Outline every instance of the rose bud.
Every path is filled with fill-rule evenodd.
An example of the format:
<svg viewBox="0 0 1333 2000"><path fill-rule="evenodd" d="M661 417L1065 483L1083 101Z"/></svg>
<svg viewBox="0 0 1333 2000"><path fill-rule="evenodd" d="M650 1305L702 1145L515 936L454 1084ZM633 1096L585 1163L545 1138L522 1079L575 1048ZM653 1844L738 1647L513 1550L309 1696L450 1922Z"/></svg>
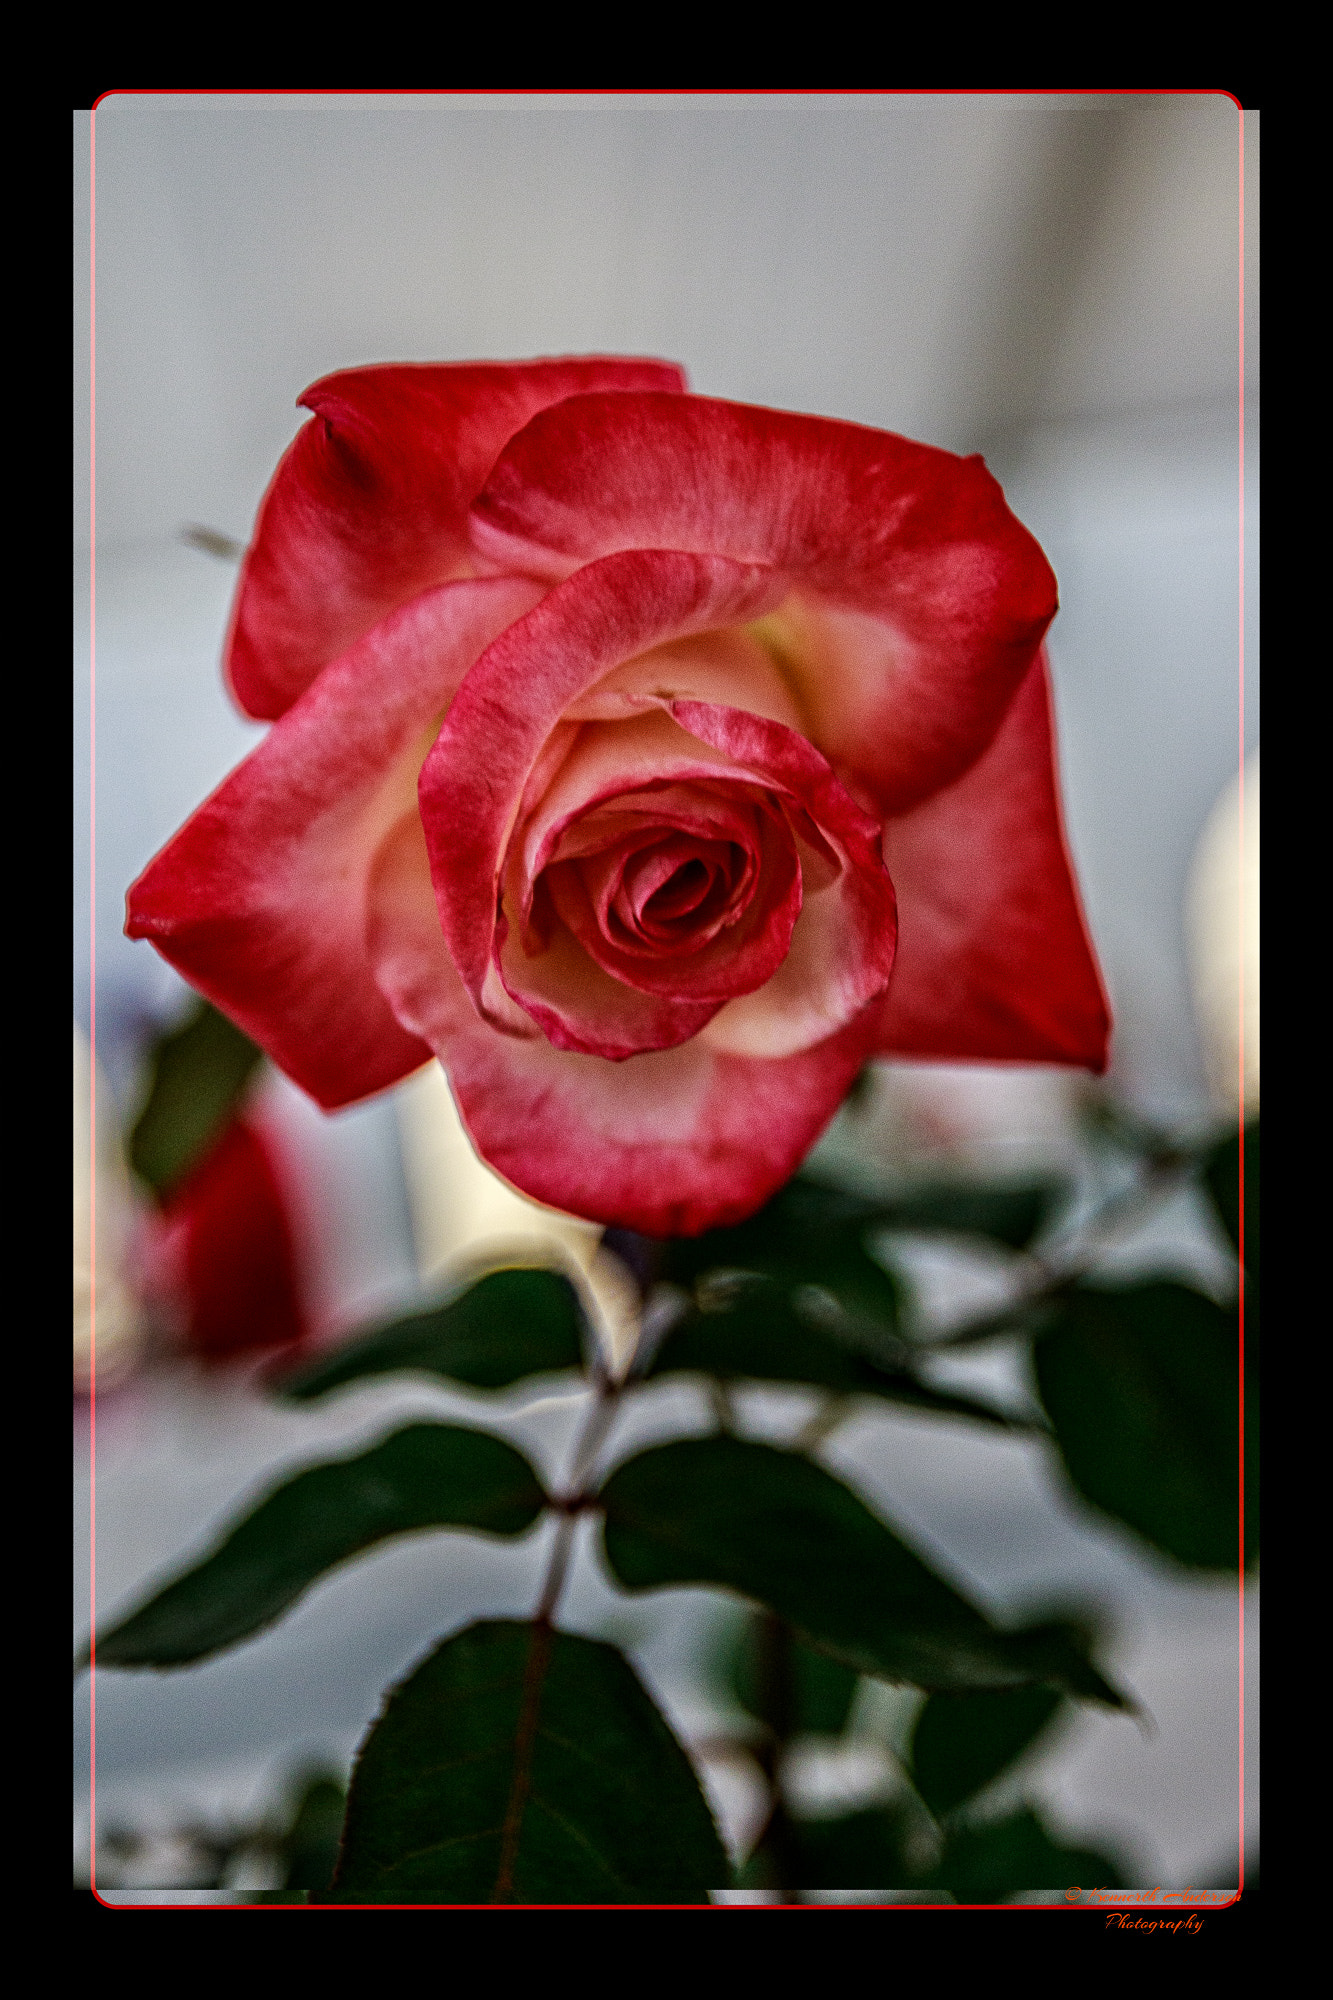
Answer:
<svg viewBox="0 0 1333 2000"><path fill-rule="evenodd" d="M310 1332L301 1290L285 1164L258 1116L248 1114L232 1117L203 1155L163 1198L147 1259L155 1271L155 1287L182 1349L209 1363L229 1362L276 1349L295 1349Z"/></svg>

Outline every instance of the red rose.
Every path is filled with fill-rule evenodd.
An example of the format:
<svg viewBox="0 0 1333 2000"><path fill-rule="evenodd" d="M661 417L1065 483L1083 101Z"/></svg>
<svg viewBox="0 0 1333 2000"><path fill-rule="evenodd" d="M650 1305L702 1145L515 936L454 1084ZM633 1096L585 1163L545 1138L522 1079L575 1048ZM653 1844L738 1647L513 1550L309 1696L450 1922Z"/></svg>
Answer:
<svg viewBox="0 0 1333 2000"><path fill-rule="evenodd" d="M480 1154L537 1200L651 1233L689 1233L749 1214L793 1171L871 1055L1103 1064L1108 1021L1061 837L1041 640L1057 605L1053 573L982 463L845 423L695 398L662 362L596 359L511 365L370 367L325 378L300 399L316 413L278 466L240 579L226 660L240 706L275 727L144 872L129 894L129 932L152 942L327 1109L384 1089L437 1053Z"/></svg>
<svg viewBox="0 0 1333 2000"><path fill-rule="evenodd" d="M161 1287L179 1320L182 1344L208 1362L222 1362L304 1342L310 1329L303 1303L284 1162L262 1119L252 1115L234 1117L182 1180L165 1195L157 1223L155 1253Z"/></svg>

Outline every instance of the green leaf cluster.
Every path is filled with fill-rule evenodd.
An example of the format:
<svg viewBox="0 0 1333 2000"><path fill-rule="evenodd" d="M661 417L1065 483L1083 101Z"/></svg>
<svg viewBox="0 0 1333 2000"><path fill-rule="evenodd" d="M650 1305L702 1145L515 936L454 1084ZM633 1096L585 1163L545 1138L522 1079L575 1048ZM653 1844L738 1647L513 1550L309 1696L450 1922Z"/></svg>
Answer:
<svg viewBox="0 0 1333 2000"><path fill-rule="evenodd" d="M647 1377L698 1374L727 1385L745 1380L807 1385L841 1397L865 1397L1003 1429L1030 1429L1030 1424L974 1396L938 1389L924 1377L921 1354L905 1333L906 1303L901 1282L874 1251L885 1230L972 1233L1011 1250L1025 1248L1058 1207L1062 1192L1053 1182L1014 1186L933 1186L894 1200L873 1200L798 1178L747 1223L666 1246L660 1271L666 1279L688 1290L688 1303L646 1366Z"/></svg>
<svg viewBox="0 0 1333 2000"><path fill-rule="evenodd" d="M1236 1312L1179 1283L1163 1281L1116 1287L1075 1286L1035 1345L1037 1379L1066 1473L1082 1497L1180 1564L1235 1573L1241 1557L1240 1480L1241 1376ZM1252 1476L1246 1483L1245 1546L1251 1562L1257 1555L1257 1486ZM1258 1389L1250 1367L1245 1394L1252 1464Z"/></svg>
<svg viewBox="0 0 1333 2000"><path fill-rule="evenodd" d="M1168 1279L1118 1285L1082 1280L1060 1287L1028 1316L1036 1376L1064 1476L1085 1503L1129 1529L1160 1554L1189 1568L1234 1574L1258 1561L1259 1126L1257 1122L1204 1151L1197 1161L1198 1179L1237 1255L1237 1297L1224 1306L1193 1287Z"/></svg>
<svg viewBox="0 0 1333 2000"><path fill-rule="evenodd" d="M685 1585L721 1587L765 1605L806 1639L856 1671L928 1689L1003 1687L1049 1680L1114 1708L1125 1700L1055 1627L1025 1634L1004 1631L939 1575L844 1483L800 1453L722 1435L655 1446L616 1468L600 1493L606 1561L615 1579L630 1591Z"/></svg>
<svg viewBox="0 0 1333 2000"><path fill-rule="evenodd" d="M750 1868L808 1888L900 1888L977 1900L1117 1876L1112 1858L1063 1846L1030 1807L987 1818L985 1796L1073 1699L1128 1709L1076 1624L1011 1627L943 1576L896 1526L803 1450L752 1441L729 1430L657 1443L553 1498L521 1451L483 1426L411 1423L349 1456L306 1467L260 1494L200 1557L96 1639L100 1666L181 1668L263 1631L332 1571L396 1536L464 1532L516 1539L545 1522L558 1552L578 1511L596 1515L605 1570L626 1593L703 1586L757 1608L756 1643L735 1668L736 1696L759 1724L776 1785L781 1746L802 1733L844 1730L861 1675L921 1689L927 1696L905 1757L911 1785L897 1803L826 1822L792 1820L779 1800ZM692 1765L621 1651L556 1628L546 1608L527 1621L486 1621L442 1638L386 1701L358 1756L335 1876L328 1887L330 1798L310 1803L325 1844L290 1888L346 1903L703 1903L729 1872ZM709 1380L725 1399L738 1383L782 1383L820 1392L830 1416L855 1403L1047 1435L1041 1426L926 1380L919 1331L907 1336L902 1288L877 1252L885 1229L966 1231L1012 1250L1030 1249L1056 1208L1058 1188L936 1187L887 1203L796 1180L748 1224L662 1247L657 1264L680 1307L656 1351L628 1384L604 1375L575 1288L559 1271L495 1269L436 1305L377 1327L273 1385L283 1400L304 1404L379 1378L412 1374L487 1396L554 1373L582 1370L597 1411L683 1375ZM1177 1562L1201 1569L1234 1567L1239 1551L1239 1373L1236 1313L1175 1280L1114 1287L1074 1272L1029 1290L1007 1320L1030 1343L1054 1461L1083 1500ZM141 1173L163 1188L182 1170L181 1128L166 1109L188 1062L215 1065L214 1120L243 1088L250 1056L201 1015L165 1047L135 1145ZM1237 1147L1200 1155L1196 1169L1234 1243L1244 1240L1247 1324L1257 1316L1257 1128L1246 1137L1243 1225ZM1252 1368L1246 1361L1246 1439L1253 1433Z"/></svg>
<svg viewBox="0 0 1333 2000"><path fill-rule="evenodd" d="M1018 1688L932 1695L920 1709L901 1757L901 1787L888 1801L826 1817L801 1816L779 1801L741 1876L746 1885L786 1891L790 1899L829 1890L889 1893L915 1901L997 1902L1022 1893L1081 1885L1122 1886L1124 1867L1111 1853L1069 1845L1052 1832L1032 1805L996 1806L994 1788L1040 1748L1069 1703L1057 1688L1033 1685ZM755 1621L733 1664L733 1686L775 1743L835 1720L807 1648L787 1629ZM757 1656L766 1666L754 1699L751 1661ZM845 1730L854 1689L847 1689L842 1720L828 1734ZM773 1687L786 1687L785 1701L771 1701Z"/></svg>

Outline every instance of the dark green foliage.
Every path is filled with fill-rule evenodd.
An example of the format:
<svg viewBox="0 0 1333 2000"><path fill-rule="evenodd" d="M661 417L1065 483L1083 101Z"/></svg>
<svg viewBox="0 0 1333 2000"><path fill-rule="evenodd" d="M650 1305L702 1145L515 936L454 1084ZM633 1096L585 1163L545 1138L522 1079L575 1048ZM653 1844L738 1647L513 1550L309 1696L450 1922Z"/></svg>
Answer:
<svg viewBox="0 0 1333 2000"><path fill-rule="evenodd" d="M1124 1887L1124 1882L1116 1861L1103 1852L1065 1845L1054 1838L1034 1811L1027 1807L996 1823L952 1830L931 1883L949 1890L959 1902L992 1902L1026 1892L1047 1889Z"/></svg>
<svg viewBox="0 0 1333 2000"><path fill-rule="evenodd" d="M885 1806L867 1808L833 1818L796 1820L789 1823L790 1860L803 1890L880 1890L913 1888L923 1880L920 1864L921 1818L905 1801L895 1801ZM745 1886L787 1886L774 1881L760 1856L747 1872Z"/></svg>
<svg viewBox="0 0 1333 2000"><path fill-rule="evenodd" d="M1240 1134L1232 1133L1216 1145L1204 1161L1204 1181L1216 1210L1237 1252L1241 1248L1242 1162ZM1257 1286L1260 1275L1260 1123L1256 1120L1244 1128L1243 1179L1244 1261L1247 1277Z"/></svg>
<svg viewBox="0 0 1333 2000"><path fill-rule="evenodd" d="M943 1819L982 1790L1015 1761L1052 1720L1063 1699L1058 1691L1045 1685L958 1695L932 1694L916 1721L909 1754L914 1783L924 1803L936 1818Z"/></svg>
<svg viewBox="0 0 1333 2000"><path fill-rule="evenodd" d="M280 1485L246 1514L208 1555L96 1640L99 1666L181 1666L236 1643L272 1623L328 1570L387 1538L424 1529L466 1528L511 1538L531 1528L547 1502L529 1462L509 1444L487 1434L451 1425L419 1424L402 1429L359 1457L313 1466Z"/></svg>
<svg viewBox="0 0 1333 2000"><path fill-rule="evenodd" d="M672 1327L645 1373L646 1379L684 1373L702 1374L727 1382L745 1378L816 1386L837 1394L871 1396L929 1412L1005 1428L1031 1428L979 1400L930 1387L905 1366L883 1367L855 1350L830 1324L830 1315L797 1291L786 1290L772 1281L754 1280L724 1288L709 1300L708 1309L691 1308Z"/></svg>
<svg viewBox="0 0 1333 2000"><path fill-rule="evenodd" d="M904 1230L980 1236L1014 1250L1025 1250L1047 1226L1066 1199L1066 1191L1058 1182L1046 1181L1028 1184L943 1183L918 1189L882 1209L881 1226Z"/></svg>
<svg viewBox="0 0 1333 2000"><path fill-rule="evenodd" d="M531 1376L581 1368L586 1324L575 1290L568 1277L548 1269L507 1269L492 1272L438 1307L404 1317L313 1362L276 1383L276 1392L287 1401L313 1401L353 1382L380 1375L405 1372L425 1373L477 1389L498 1390Z"/></svg>
<svg viewBox="0 0 1333 2000"><path fill-rule="evenodd" d="M153 1052L150 1092L129 1140L129 1160L135 1171L159 1196L169 1194L221 1134L241 1100L261 1059L261 1050L210 1004L201 1001L180 1026L160 1039Z"/></svg>
<svg viewBox="0 0 1333 2000"><path fill-rule="evenodd" d="M337 1861L347 1799L344 1786L328 1774L313 1774L302 1786L280 1846L284 1865L282 1890L307 1892L317 1901L328 1889Z"/></svg>
<svg viewBox="0 0 1333 2000"><path fill-rule="evenodd" d="M1235 1313L1181 1284L1162 1281L1112 1289L1079 1286L1065 1295L1054 1323L1037 1342L1035 1357L1039 1386L1068 1475L1085 1499L1130 1526L1160 1550L1187 1566L1234 1571L1238 1563L1239 1330ZM1246 1431L1257 1430L1257 1397L1247 1382ZM1246 1528L1247 1555L1257 1554L1257 1519ZM1247 1499L1256 1483L1247 1476Z"/></svg>
<svg viewBox="0 0 1333 2000"><path fill-rule="evenodd" d="M804 1637L858 1671L935 1690L1009 1686L1049 1679L1117 1707L1122 1700L1058 1633L1003 1634L919 1558L840 1481L801 1455L724 1436L678 1441L643 1452L614 1471L603 1488L605 1551L613 1576L632 1591L685 1583L726 1587L765 1605Z"/></svg>
<svg viewBox="0 0 1333 2000"><path fill-rule="evenodd" d="M819 1284L840 1295L839 1275L859 1272L867 1231L889 1229L979 1235L1014 1249L1025 1249L1051 1218L1065 1196L1061 1185L1049 1181L1027 1184L944 1183L923 1186L894 1198L862 1196L797 1176L748 1222L665 1245L661 1275L687 1285L710 1270L743 1270ZM819 1275L815 1267L822 1262L827 1275Z"/></svg>
<svg viewBox="0 0 1333 2000"><path fill-rule="evenodd" d="M724 1665L726 1690L745 1710L780 1739L809 1734L839 1736L845 1729L860 1679L856 1670L800 1641L767 1612L744 1617L736 1628Z"/></svg>
<svg viewBox="0 0 1333 2000"><path fill-rule="evenodd" d="M869 1890L918 1887L923 1879L923 1823L925 1827L925 1854L931 1854L931 1834L920 1810L900 1799L887 1806L871 1806L822 1820L794 1820L784 1813L780 1828L771 1828L771 1835L755 1850L737 1877L738 1888L774 1888L787 1891L795 1903L800 1892L846 1888ZM938 1892L923 1892L923 1902L950 1902Z"/></svg>
<svg viewBox="0 0 1333 2000"><path fill-rule="evenodd" d="M1137 1713L1136 1704L1104 1679L1093 1663L1095 1648L1092 1635L1084 1623L1059 1620L1040 1624L1025 1624L1007 1633L1007 1641L1016 1659L1020 1659L1028 1670L1028 1681L1059 1688L1073 1697L1114 1707L1128 1714Z"/></svg>
<svg viewBox="0 0 1333 2000"><path fill-rule="evenodd" d="M1123 1710L1131 1706L1092 1664L1090 1634L1069 1622L1003 1630L809 1454L723 1434L656 1444L613 1470L594 1504L604 1509L602 1550L613 1579L630 1592L702 1585L746 1600L725 1670L730 1694L753 1722L739 1733L767 1790L766 1821L742 1880L783 1891L905 1890L922 1900L999 1901L1027 1891L1119 1886L1114 1858L1059 1842L1030 1806L984 1824L976 1803L1044 1735L1069 1695ZM443 1642L392 1692L361 1748L343 1828L341 1786L316 1773L260 1833L199 1836L217 1878L245 1844L276 1862L284 1884L256 1900L386 1904L706 1904L730 1871L688 1759L619 1650L557 1631L545 1619L477 1624ZM898 1280L876 1253L892 1232L933 1232L1024 1251L1046 1231L1065 1195L1058 1185L930 1184L891 1199L862 1197L799 1176L745 1224L662 1245L616 1231L607 1240L649 1290L658 1277L690 1295L639 1379L606 1383L574 1284L552 1268L503 1268L290 1373L274 1393L296 1404L381 1376L412 1373L487 1393L539 1376L582 1370L601 1388L574 1462L591 1465L621 1392L687 1374L721 1385L776 1382L822 1392L818 1424L835 1422L853 1398L1023 1432L1043 1427L924 1381ZM1079 1278L1100 1254L1097 1219L1055 1270L1029 1264L1009 1306L940 1340L1029 1340L1054 1443L1079 1494L1177 1561L1202 1570L1231 1570L1237 1557L1237 1316L1179 1282L1101 1286ZM332 1569L393 1535L456 1528L517 1537L551 1505L526 1457L497 1437L452 1425L413 1424L356 1457L306 1468L259 1499L203 1558L97 1640L99 1665L183 1666L262 1631ZM223 1132L251 1080L260 1052L204 1004L156 1049L152 1089L131 1143L136 1170L167 1196ZM844 1734L862 1674L927 1690L907 1751L913 1782L892 1803L827 1819L796 1819L781 1788L787 1748L802 1736ZM1241 1241L1240 1147L1234 1134L1202 1154L1109 1109L1101 1122L1131 1204L1199 1175L1233 1244ZM1243 1135L1247 1346L1258 1347L1258 1124ZM1247 1379L1246 1442L1258 1433L1254 1386ZM557 1596L558 1562L539 1601Z"/></svg>
<svg viewBox="0 0 1333 2000"><path fill-rule="evenodd" d="M688 1286L711 1272L745 1272L766 1278L781 1287L816 1287L834 1299L868 1346L883 1353L900 1347L895 1337L900 1307L898 1288L892 1276L869 1253L863 1240L880 1213L879 1205L812 1182L795 1180L746 1223L690 1239L673 1240L664 1246L661 1276Z"/></svg>
<svg viewBox="0 0 1333 2000"><path fill-rule="evenodd" d="M530 1623L480 1623L441 1643L389 1699L362 1748L353 1776L342 1858L329 1900L345 1903L467 1904L552 1902L704 1904L731 1872L690 1764L623 1656L614 1647Z"/></svg>

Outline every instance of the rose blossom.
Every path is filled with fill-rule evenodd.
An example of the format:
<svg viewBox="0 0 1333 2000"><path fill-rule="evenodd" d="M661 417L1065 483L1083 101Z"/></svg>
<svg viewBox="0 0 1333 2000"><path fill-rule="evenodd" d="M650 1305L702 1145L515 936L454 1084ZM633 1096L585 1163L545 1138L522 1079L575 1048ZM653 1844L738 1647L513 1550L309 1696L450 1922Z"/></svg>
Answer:
<svg viewBox="0 0 1333 2000"><path fill-rule="evenodd" d="M520 1190L557 1207L657 1234L690 1233L749 1214L794 1171L866 1059L879 1054L1103 1065L1108 1020L1061 836L1042 639L1058 601L1050 567L982 464L872 429L690 396L679 370L659 362L596 358L511 365L372 367L328 376L300 398L316 415L290 446L266 495L238 586L225 664L238 703L274 728L149 866L129 893L129 921L328 1110L386 1088L437 1054L478 1152Z"/></svg>

